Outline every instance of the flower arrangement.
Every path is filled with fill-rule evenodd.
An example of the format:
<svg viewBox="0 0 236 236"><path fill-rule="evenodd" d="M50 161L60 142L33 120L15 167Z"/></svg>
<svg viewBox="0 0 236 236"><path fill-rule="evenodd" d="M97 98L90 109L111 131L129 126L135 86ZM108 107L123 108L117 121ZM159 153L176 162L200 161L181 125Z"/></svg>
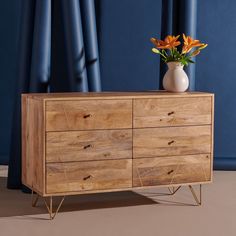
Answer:
<svg viewBox="0 0 236 236"><path fill-rule="evenodd" d="M194 39L189 36L185 36L185 34L183 34L183 46L181 51L180 51L176 48L182 43L178 40L180 36L181 35L175 36L168 35L164 40L165 41L154 38L151 38L151 42L156 46L151 51L157 54L160 54L161 58L165 63L172 62L179 62L183 65L188 65L188 63L194 63L194 62L191 58L199 54L202 49L206 48L209 45L207 44L202 43L198 40Z"/></svg>

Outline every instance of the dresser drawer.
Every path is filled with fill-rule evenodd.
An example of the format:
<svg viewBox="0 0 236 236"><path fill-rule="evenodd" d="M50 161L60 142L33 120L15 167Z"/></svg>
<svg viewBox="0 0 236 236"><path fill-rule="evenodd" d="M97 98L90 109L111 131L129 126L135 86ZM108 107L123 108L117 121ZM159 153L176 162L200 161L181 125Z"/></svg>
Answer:
<svg viewBox="0 0 236 236"><path fill-rule="evenodd" d="M132 129L122 129L120 130L105 130L87 131L83 131L51 132L46 133L46 162L56 162L79 161L93 160L116 159L123 159L132 157Z"/></svg>
<svg viewBox="0 0 236 236"><path fill-rule="evenodd" d="M175 127L152 128L140 129L133 129L133 156L134 158L162 156L177 155L197 154L204 153L211 153L211 126L208 125L204 126L197 126Z"/></svg>
<svg viewBox="0 0 236 236"><path fill-rule="evenodd" d="M211 181L211 171L210 154L198 154L200 155L176 156L161 157L151 158L142 158L133 160L133 187L151 186L160 185L167 185L188 183L201 182Z"/></svg>
<svg viewBox="0 0 236 236"><path fill-rule="evenodd" d="M104 129L132 128L132 100L93 100L79 101L73 100L75 101L46 101L46 131L56 131L79 130Z"/></svg>
<svg viewBox="0 0 236 236"><path fill-rule="evenodd" d="M46 166L46 191L48 194L53 193L57 193L95 190L116 189L128 188L132 187L132 159L126 159L122 160L116 160L98 161L80 162L58 163L48 163Z"/></svg>
<svg viewBox="0 0 236 236"><path fill-rule="evenodd" d="M167 98L145 99L134 99L134 128L151 127L176 126L188 125L192 125L211 124L212 119L211 114L212 104L211 97L189 97L185 98Z"/></svg>

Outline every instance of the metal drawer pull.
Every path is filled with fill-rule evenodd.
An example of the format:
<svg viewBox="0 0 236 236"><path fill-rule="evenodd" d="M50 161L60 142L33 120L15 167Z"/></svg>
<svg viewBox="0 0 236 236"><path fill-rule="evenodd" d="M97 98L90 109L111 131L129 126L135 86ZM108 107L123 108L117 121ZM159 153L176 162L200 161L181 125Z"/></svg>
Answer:
<svg viewBox="0 0 236 236"><path fill-rule="evenodd" d="M176 141L173 140L169 142L168 141L168 145L170 145Z"/></svg>
<svg viewBox="0 0 236 236"><path fill-rule="evenodd" d="M92 116L91 114L86 114L88 115L84 115L83 118L85 119Z"/></svg>
<svg viewBox="0 0 236 236"><path fill-rule="evenodd" d="M169 116L175 113L174 111L170 112L169 111L168 116Z"/></svg>
<svg viewBox="0 0 236 236"><path fill-rule="evenodd" d="M86 180L92 177L93 176L89 175L85 177L84 176L83 180Z"/></svg>
<svg viewBox="0 0 236 236"><path fill-rule="evenodd" d="M83 147L85 149L92 147L92 145L90 144Z"/></svg>
<svg viewBox="0 0 236 236"><path fill-rule="evenodd" d="M172 170L168 172L168 176L169 175L173 172L175 171L173 170Z"/></svg>

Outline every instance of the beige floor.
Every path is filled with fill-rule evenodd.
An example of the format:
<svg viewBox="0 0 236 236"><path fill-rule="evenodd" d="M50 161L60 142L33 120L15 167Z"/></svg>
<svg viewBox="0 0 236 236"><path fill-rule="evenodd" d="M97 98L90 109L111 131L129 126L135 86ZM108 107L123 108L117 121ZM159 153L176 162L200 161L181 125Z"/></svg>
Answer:
<svg viewBox="0 0 236 236"><path fill-rule="evenodd" d="M30 195L16 190L8 190L5 188L6 182L6 178L0 177L0 235L3 236L45 236L49 235L66 236L78 235L85 236L190 236L236 236L236 172L214 172L214 183L203 187L203 206L193 206L194 201L187 187L180 189L175 196L161 196L156 193L165 193L167 189L154 189L146 191L109 193L68 197L65 202L61 210L54 221L46 220L49 219L41 200L37 209L30 206ZM0 173L7 173L2 170L0 169ZM187 206L182 204L187 202Z"/></svg>

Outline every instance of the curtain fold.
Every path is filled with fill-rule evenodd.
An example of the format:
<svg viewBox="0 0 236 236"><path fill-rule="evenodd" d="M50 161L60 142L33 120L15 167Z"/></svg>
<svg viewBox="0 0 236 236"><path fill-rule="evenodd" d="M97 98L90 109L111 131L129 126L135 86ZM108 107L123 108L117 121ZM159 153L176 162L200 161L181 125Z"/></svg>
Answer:
<svg viewBox="0 0 236 236"><path fill-rule="evenodd" d="M15 93L15 98L13 116L12 127L10 148L9 157L9 162L8 181L7 186L10 188L17 188L21 187L21 93L25 93L29 91L30 73L31 55L31 51L33 43L34 19L35 5L35 1L27 0L29 1L22 1L21 10L21 16L19 41L18 46L18 60L17 73L18 73L16 86Z"/></svg>
<svg viewBox="0 0 236 236"><path fill-rule="evenodd" d="M51 22L51 1L45 0L35 1L31 0L22 1L22 8L19 41L17 85L15 94L16 93L12 125L12 129L10 149L8 179L7 188L22 188L21 179L21 94L31 92L46 92L49 77L50 65L50 47L51 39L50 41L51 29L50 30Z"/></svg>
<svg viewBox="0 0 236 236"><path fill-rule="evenodd" d="M86 64L87 72L89 80L88 81L89 91L97 91L95 92L101 91L101 83L99 62L98 43L96 26L95 5L94 0L80 0L81 6L82 23L83 27L84 44L85 50ZM92 78L94 79L89 79Z"/></svg>
<svg viewBox="0 0 236 236"><path fill-rule="evenodd" d="M171 35L172 33L173 15L173 0L162 0L162 6L161 25L161 39L164 39L167 35ZM163 84L162 86L163 80L163 78L167 70L167 66L160 58L160 64L159 89L163 89Z"/></svg>
<svg viewBox="0 0 236 236"><path fill-rule="evenodd" d="M70 83L70 91L79 91L88 92L88 83L85 56L84 44L83 35L81 18L80 3L78 0L61 0L62 5L63 25L64 26L65 34L67 58L68 75L68 79Z"/></svg>
<svg viewBox="0 0 236 236"><path fill-rule="evenodd" d="M19 41L17 81L15 97L14 114L13 118L10 151L8 180L7 184L8 188L22 188L21 177L21 93L37 92L78 91L82 92L93 91L101 91L100 72L95 19L94 0L83 1L75 0L26 0L21 2L21 16ZM63 70L63 77L59 75ZM61 38L56 38L59 34Z"/></svg>
<svg viewBox="0 0 236 236"><path fill-rule="evenodd" d="M180 34L185 33L186 35L190 35L191 37L196 38L197 26L197 0L173 0L173 19L174 17L173 26L173 34L177 35ZM185 69L186 73L188 74L189 80L189 90L191 91L195 90L195 64L189 64ZM193 58L194 63L195 62L195 58Z"/></svg>
<svg viewBox="0 0 236 236"><path fill-rule="evenodd" d="M49 83L50 73L51 59L50 61L51 53L51 1L45 0L37 1L36 0L35 17L34 22L33 43L32 50L31 69L30 84L29 91L32 92L47 92Z"/></svg>
<svg viewBox="0 0 236 236"><path fill-rule="evenodd" d="M162 30L161 35L163 39L167 34L180 35L184 34L192 36L190 37L196 38L197 24L197 0L162 0ZM188 89L191 91L195 89L195 64L189 64L188 67L185 67L185 70L188 75L190 84ZM162 88L162 79L166 70L166 67L161 65L163 64L161 61L160 80L160 88ZM195 61L195 58L192 59Z"/></svg>

